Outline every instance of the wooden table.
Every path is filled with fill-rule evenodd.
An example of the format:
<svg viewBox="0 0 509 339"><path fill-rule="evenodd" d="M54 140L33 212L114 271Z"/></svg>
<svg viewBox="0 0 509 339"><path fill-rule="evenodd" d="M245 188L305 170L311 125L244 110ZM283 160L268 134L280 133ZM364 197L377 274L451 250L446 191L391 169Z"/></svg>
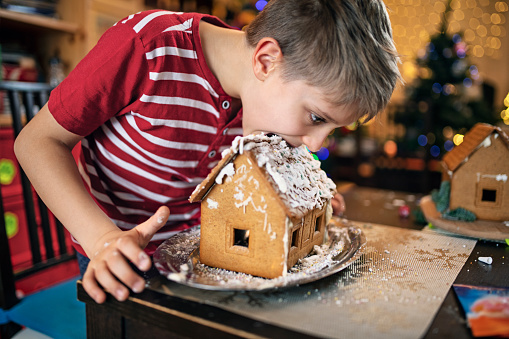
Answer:
<svg viewBox="0 0 509 339"><path fill-rule="evenodd" d="M165 294L149 288L142 293L131 296L127 301L121 303L109 296L104 304L98 306L87 294L78 282L78 299L86 303L87 315L87 333L89 338L115 338L168 337L177 338L210 337L214 338L245 337L306 338L312 337L299 332L265 323L212 306ZM346 215L349 219L415 229L421 229L423 225L418 225L413 218L399 218L398 208L403 202L413 208L421 196L398 192L357 187L351 187L342 191L348 208ZM479 240L466 263L457 277L455 283L460 284L497 287L508 287L509 280L509 248L504 244ZM467 326L464 313L451 287L424 338L473 338ZM480 256L492 256L493 265L481 265L475 260ZM154 272L154 277L150 280L156 282L163 277Z"/></svg>

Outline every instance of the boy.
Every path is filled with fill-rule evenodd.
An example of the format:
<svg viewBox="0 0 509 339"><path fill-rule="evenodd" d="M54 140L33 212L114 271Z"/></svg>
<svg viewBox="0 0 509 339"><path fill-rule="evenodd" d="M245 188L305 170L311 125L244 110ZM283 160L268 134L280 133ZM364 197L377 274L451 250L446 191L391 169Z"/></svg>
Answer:
<svg viewBox="0 0 509 339"><path fill-rule="evenodd" d="M152 263L143 248L149 253L163 240L183 229L199 224L200 208L187 202L190 194L220 159L221 151L229 146L236 135L262 132L279 134L292 146L304 144L315 152L334 128L350 124L365 116L368 120L385 108L399 78L397 54L393 42L388 15L382 0L272 0L245 32L231 29L214 17L200 14L151 11L134 14L119 22L105 33L97 45L52 94L48 103L24 129L15 143L16 155L42 198L74 237L81 262L87 256L91 259L83 276L83 287L100 304L106 297L103 288L119 300L125 300L130 291L141 292L145 281L132 270L129 261L142 271L147 271ZM81 141L80 161L77 167L70 152Z"/></svg>

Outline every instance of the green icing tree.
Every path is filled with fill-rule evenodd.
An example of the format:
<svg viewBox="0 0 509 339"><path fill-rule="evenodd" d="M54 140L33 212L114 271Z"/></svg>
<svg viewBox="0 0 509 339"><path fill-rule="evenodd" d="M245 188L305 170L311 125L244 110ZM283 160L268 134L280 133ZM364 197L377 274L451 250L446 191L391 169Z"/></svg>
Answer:
<svg viewBox="0 0 509 339"><path fill-rule="evenodd" d="M446 211L449 207L450 193L450 182L448 181L442 181L439 190L434 189L431 193L431 197L434 202L436 206L437 211L442 213Z"/></svg>
<svg viewBox="0 0 509 339"><path fill-rule="evenodd" d="M431 193L431 197L436 206L437 211L441 213L442 218L452 220L458 220L471 222L476 220L476 214L466 209L460 207L452 210L449 209L450 193L450 181L442 181L439 190L434 189Z"/></svg>
<svg viewBox="0 0 509 339"><path fill-rule="evenodd" d="M446 211L442 216L444 219L457 220L472 222L476 220L476 215L472 212L466 209L460 207L453 210Z"/></svg>

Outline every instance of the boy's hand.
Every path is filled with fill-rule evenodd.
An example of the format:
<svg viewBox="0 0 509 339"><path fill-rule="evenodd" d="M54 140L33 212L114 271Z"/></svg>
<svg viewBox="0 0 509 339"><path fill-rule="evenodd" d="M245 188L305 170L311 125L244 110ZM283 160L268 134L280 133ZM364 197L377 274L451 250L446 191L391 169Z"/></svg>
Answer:
<svg viewBox="0 0 509 339"><path fill-rule="evenodd" d="M333 215L336 215L341 216L345 211L345 204L344 199L342 195L338 193L336 193L334 197L331 200L331 202L333 210Z"/></svg>
<svg viewBox="0 0 509 339"><path fill-rule="evenodd" d="M153 216L143 223L128 231L122 231L120 230L108 233L101 238L97 244L96 251L92 256L87 269L83 277L83 286L87 293L98 303L104 302L106 298L105 290L112 294L117 300L122 301L126 300L129 294L129 290L126 286L136 293L143 291L145 284L144 279L137 274L129 265L130 260L140 271L147 271L151 266L151 261L148 255L143 251L152 237L166 222L169 216L170 210L164 206L159 208Z"/></svg>

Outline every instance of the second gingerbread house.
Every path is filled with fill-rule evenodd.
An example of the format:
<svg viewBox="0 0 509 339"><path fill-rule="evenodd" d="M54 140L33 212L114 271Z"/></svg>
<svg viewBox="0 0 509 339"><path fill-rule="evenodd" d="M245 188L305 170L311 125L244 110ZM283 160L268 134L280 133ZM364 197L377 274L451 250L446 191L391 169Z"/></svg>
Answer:
<svg viewBox="0 0 509 339"><path fill-rule="evenodd" d="M304 146L292 148L279 136L256 135L236 138L230 149L223 154L223 158L207 177L196 189L190 197L190 202L201 201L200 261L207 265L250 274L267 278L275 278L283 275L301 258L307 255L315 246L323 243L326 225L332 214L330 201L335 191L335 185L320 168L320 162L316 161Z"/></svg>
<svg viewBox="0 0 509 339"><path fill-rule="evenodd" d="M462 143L444 156L442 162L444 169L444 180L450 181L450 192L449 209L453 209L461 207L474 213L478 219L498 221L509 220L509 137L498 127L482 123L478 123L465 135Z"/></svg>

